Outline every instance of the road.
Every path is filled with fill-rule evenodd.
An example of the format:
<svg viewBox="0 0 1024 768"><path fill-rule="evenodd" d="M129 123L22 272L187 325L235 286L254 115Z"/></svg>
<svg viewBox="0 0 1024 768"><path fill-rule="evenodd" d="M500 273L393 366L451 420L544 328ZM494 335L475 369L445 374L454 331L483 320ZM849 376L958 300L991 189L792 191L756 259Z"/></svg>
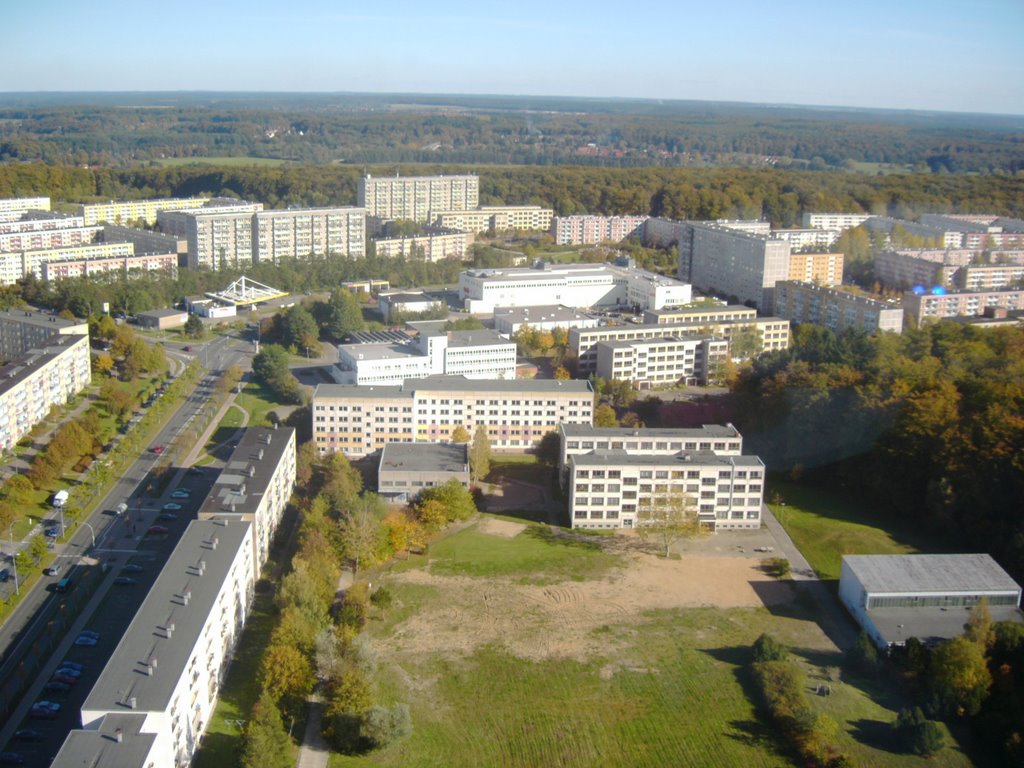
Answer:
<svg viewBox="0 0 1024 768"><path fill-rule="evenodd" d="M122 562L139 553L142 533L154 522L163 499L144 496L150 474L160 457L151 448L168 445L188 429L208 399L219 373L234 364L252 360L253 345L248 340L224 336L206 343L196 353L210 369L193 392L171 416L147 450L131 464L88 519L78 526L67 542L61 546L57 562L65 562L61 575L78 579L100 563ZM23 659L33 652L32 641L41 625L60 617L62 606L72 595L55 594L52 589L57 577L45 577L36 584L0 629L2 705L7 702L10 694L8 687L20 683L15 673ZM0 731L0 746L8 741L16 727L36 727L31 723L20 724L48 675L42 673L30 687L29 693L13 710ZM110 514L122 501L129 504L128 512L120 517ZM174 541L162 553L166 558L187 520L174 533ZM69 695L83 698L88 692L84 685ZM90 617L88 611L75 622L74 627L82 626ZM115 571L111 570L102 578L107 589ZM41 667L45 672L54 666L56 659L51 659ZM106 659L95 659L97 673ZM162 567L162 561L151 566L154 574ZM94 611L97 601L91 600L87 608ZM177 483L172 481L165 489L165 493ZM67 730L59 735L58 748ZM77 716L66 725L73 728ZM108 644L107 653L113 650L113 644ZM152 560L152 553L147 551L146 558ZM102 585L96 594L106 592ZM132 615L126 615L125 628ZM20 746L12 743L8 748L15 749ZM64 645L69 645L71 638L65 638ZM179 469L178 481L185 470Z"/></svg>

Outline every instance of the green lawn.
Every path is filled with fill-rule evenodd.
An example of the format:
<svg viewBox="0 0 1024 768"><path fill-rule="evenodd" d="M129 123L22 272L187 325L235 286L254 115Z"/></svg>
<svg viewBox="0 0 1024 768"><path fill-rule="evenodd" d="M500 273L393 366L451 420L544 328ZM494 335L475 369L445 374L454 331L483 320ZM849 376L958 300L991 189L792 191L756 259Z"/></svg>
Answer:
<svg viewBox="0 0 1024 768"><path fill-rule="evenodd" d="M233 405L226 411L224 416L218 424L207 443L205 450L209 451L231 438L239 427L241 427L244 421L245 413L238 405Z"/></svg>
<svg viewBox="0 0 1024 768"><path fill-rule="evenodd" d="M259 382L252 381L246 384L242 392L236 396L235 404L246 410L250 415L248 426L271 426L266 415L272 410L280 405L273 392Z"/></svg>
<svg viewBox="0 0 1024 768"><path fill-rule="evenodd" d="M822 579L839 579L842 554L902 554L926 551L944 551L941 541L918 526L912 526L901 520L887 519L871 512L845 496L811 487L775 480L770 483L770 499L777 491L785 502L785 506L774 504L769 506L810 564Z"/></svg>
<svg viewBox="0 0 1024 768"><path fill-rule="evenodd" d="M432 546L427 556L412 559L400 569L425 568L433 575L474 576L472 584L461 578L424 585L391 578L394 608L364 629L371 642L388 643L388 652L381 653L376 682L381 703L408 702L415 727L411 737L382 751L362 756L331 755L331 768L361 768L365 766L478 766L579 768L625 766L747 766L754 768L792 765L792 759L751 701L746 669L750 644L767 630L792 649L808 673L811 686L839 661L838 652L826 650L822 633L796 602L774 613L762 608L719 610L711 608L664 610L624 615L620 621L595 627L589 634L605 651L583 659L551 657L532 661L512 654L500 641L477 646L470 652L424 649L408 632L410 617L447 615L448 607L474 604L453 598L467 589L500 590L510 577L618 576L612 565L630 566L595 547L573 546L525 532L512 539L485 535L472 527ZM851 754L853 765L920 766L920 759L892 753L882 743L899 705L886 691L867 693L860 682L834 682L832 697L809 696L814 707L831 715L840 726L839 746ZM930 763L935 766L969 766L969 761L954 748L948 748ZM457 615L459 631L469 632L488 616L486 601L481 599L481 616ZM530 632L532 605L524 605L523 632ZM410 636L409 646L394 639Z"/></svg>
<svg viewBox="0 0 1024 768"><path fill-rule="evenodd" d="M240 167L257 166L277 166L287 164L293 161L270 158L238 157L188 157L184 158L164 158L153 161L165 167L174 167L194 165L206 165Z"/></svg>

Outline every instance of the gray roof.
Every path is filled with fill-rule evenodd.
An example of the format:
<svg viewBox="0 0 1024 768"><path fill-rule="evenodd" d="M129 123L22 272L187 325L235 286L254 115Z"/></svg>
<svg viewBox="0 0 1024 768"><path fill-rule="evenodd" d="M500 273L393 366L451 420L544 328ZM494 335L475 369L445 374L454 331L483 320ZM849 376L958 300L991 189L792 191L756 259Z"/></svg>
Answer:
<svg viewBox="0 0 1024 768"><path fill-rule="evenodd" d="M382 300L389 304L424 303L438 303L444 301L429 294L412 292L400 292L398 293L378 293L378 301Z"/></svg>
<svg viewBox="0 0 1024 768"><path fill-rule="evenodd" d="M144 768L151 753L157 736L155 732L141 733L146 716L140 712L139 713L109 714L98 720L98 728L85 730L79 729L70 731L59 751L51 764L51 768L82 768L86 766L101 766L105 768ZM121 738L118 742L118 730Z"/></svg>
<svg viewBox="0 0 1024 768"><path fill-rule="evenodd" d="M617 339L605 340L597 342L596 347L614 350L661 343L666 344L700 343L707 340L717 338L712 334L700 333L698 328L694 326L691 333L675 336L669 335L648 337L637 339Z"/></svg>
<svg viewBox="0 0 1024 768"><path fill-rule="evenodd" d="M48 327L57 331L72 326L85 325L86 320L68 320L57 315L30 309L7 309L0 312L0 321L6 321Z"/></svg>
<svg viewBox="0 0 1024 768"><path fill-rule="evenodd" d="M469 469L469 443L388 443L383 448L378 472L440 472L467 473Z"/></svg>
<svg viewBox="0 0 1024 768"><path fill-rule="evenodd" d="M161 318L178 316L187 314L186 310L172 309L155 309L157 310L142 311L137 313L137 316L153 318Z"/></svg>
<svg viewBox="0 0 1024 768"><path fill-rule="evenodd" d="M396 343L407 343L411 341L413 337L407 332L400 330L395 331L391 330L385 330L381 331L359 331L348 334L348 344L361 344Z"/></svg>
<svg viewBox="0 0 1024 768"><path fill-rule="evenodd" d="M515 344L493 330L487 329L480 329L467 331L452 331L448 333L448 348L499 345L506 346Z"/></svg>
<svg viewBox="0 0 1024 768"><path fill-rule="evenodd" d="M565 392L584 395L592 392L590 382L585 380L518 379L514 380L490 379L469 379L460 375L439 375L415 379L408 379L402 385L382 386L319 384L314 393L314 398L360 398L374 396L384 398L411 397L415 391L468 391L506 393L523 393L527 394Z"/></svg>
<svg viewBox="0 0 1024 768"><path fill-rule="evenodd" d="M258 427L245 428L242 438L231 454L198 512L199 519L214 515L235 515L255 514L266 490L295 432L293 427L281 427L277 429Z"/></svg>
<svg viewBox="0 0 1024 768"><path fill-rule="evenodd" d="M561 428L562 432L566 437L575 438L583 438L606 437L619 438L633 436L671 439L676 438L721 438L740 437L740 433L732 424L718 425L704 425L692 428L660 428L596 427L585 424L562 423Z"/></svg>
<svg viewBox="0 0 1024 768"><path fill-rule="evenodd" d="M31 349L11 362L0 367L0 394L4 393L34 374L44 365L52 361L77 343L89 337L85 335L56 333L46 341L45 346Z"/></svg>
<svg viewBox="0 0 1024 768"><path fill-rule="evenodd" d="M868 616L887 644L903 644L909 637L915 637L926 644L930 644L962 635L970 614L968 608L960 606L947 608L934 606L921 608L883 608L868 611ZM988 608L994 622L1008 622L1024 623L1024 615L1017 607L995 605Z"/></svg>
<svg viewBox="0 0 1024 768"><path fill-rule="evenodd" d="M218 596L228 577L229 568L243 545L251 546L245 539L252 525L248 522L219 519L191 521L82 706L82 711L102 712L128 710L131 697L135 697L135 712L163 712L169 708L172 696ZM160 663L147 675L144 665L154 658ZM168 640L166 629L171 622L175 625L172 638ZM197 563L205 561L205 569L200 576ZM191 596L186 605L182 595L187 591Z"/></svg>
<svg viewBox="0 0 1024 768"><path fill-rule="evenodd" d="M500 318L515 324L535 322L568 322L574 320L598 320L597 316L563 305L535 305L529 306L495 307L494 312L494 319Z"/></svg>
<svg viewBox="0 0 1024 768"><path fill-rule="evenodd" d="M843 559L869 594L888 593L1015 592L1020 594L1021 588L988 554L929 554L925 555L844 555Z"/></svg>
<svg viewBox="0 0 1024 768"><path fill-rule="evenodd" d="M702 315L715 312L733 312L742 311L745 313L750 313L756 316L756 310L745 305L730 304L723 306L709 306L705 305L701 306L666 308L645 311L646 314L656 316L693 315Z"/></svg>
<svg viewBox="0 0 1024 768"><path fill-rule="evenodd" d="M682 466L761 467L765 466L759 457L750 455L723 456L710 451L681 451L674 454L664 455L633 454L621 449L599 449L587 453L570 455L569 460L576 466L613 466L626 465L671 467L676 468Z"/></svg>

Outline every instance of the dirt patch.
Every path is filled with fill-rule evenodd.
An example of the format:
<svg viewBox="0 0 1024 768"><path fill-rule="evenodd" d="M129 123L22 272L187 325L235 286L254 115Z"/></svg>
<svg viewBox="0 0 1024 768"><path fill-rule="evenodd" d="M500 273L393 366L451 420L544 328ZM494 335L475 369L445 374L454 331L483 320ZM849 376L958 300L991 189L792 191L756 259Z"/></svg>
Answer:
<svg viewBox="0 0 1024 768"><path fill-rule="evenodd" d="M477 531L483 533L497 536L505 538L513 538L521 533L527 526L523 524L510 521L500 520L490 517L485 517L477 527Z"/></svg>
<svg viewBox="0 0 1024 768"><path fill-rule="evenodd" d="M757 560L740 557L704 557L696 555L670 561L640 552L624 554L626 565L599 579L583 582L568 581L552 585L523 584L508 578L487 579L436 575L422 569L392 576L395 582L429 585L443 591L443 599L433 602L399 625L381 643L385 650L406 653L436 653L460 657L488 644L501 644L515 655L528 659L565 658L584 660L609 651L609 637L598 629L635 622L648 610L711 606L721 608L762 607L792 601L792 588L756 589L773 580L761 571Z"/></svg>

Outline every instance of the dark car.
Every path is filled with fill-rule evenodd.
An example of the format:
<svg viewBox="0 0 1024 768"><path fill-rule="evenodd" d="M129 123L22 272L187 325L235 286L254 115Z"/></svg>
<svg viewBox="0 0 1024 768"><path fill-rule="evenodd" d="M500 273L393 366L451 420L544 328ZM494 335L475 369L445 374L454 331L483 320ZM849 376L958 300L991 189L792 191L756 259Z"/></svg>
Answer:
<svg viewBox="0 0 1024 768"><path fill-rule="evenodd" d="M51 680L44 685L43 690L47 693L68 693L71 689L71 684L57 680Z"/></svg>
<svg viewBox="0 0 1024 768"><path fill-rule="evenodd" d="M33 742L43 741L46 737L46 735L40 731L32 729L22 729L15 732L14 739L18 741Z"/></svg>
<svg viewBox="0 0 1024 768"><path fill-rule="evenodd" d="M0 583L9 581L10 576L10 571L7 567L3 569L0 569Z"/></svg>
<svg viewBox="0 0 1024 768"><path fill-rule="evenodd" d="M14 752L0 752L0 765L10 766L25 765L25 760L22 755Z"/></svg>
<svg viewBox="0 0 1024 768"><path fill-rule="evenodd" d="M36 718L52 719L56 718L61 708L60 704L49 700L42 700L33 704L30 712L30 716Z"/></svg>
<svg viewBox="0 0 1024 768"><path fill-rule="evenodd" d="M57 675L58 676L64 677L76 680L81 676L82 670L71 667L61 666L54 672L55 680Z"/></svg>
<svg viewBox="0 0 1024 768"><path fill-rule="evenodd" d="M162 535L166 534L170 531L167 527L158 525L154 525L149 527L147 533L154 535Z"/></svg>
<svg viewBox="0 0 1024 768"><path fill-rule="evenodd" d="M144 569L141 565L133 563L129 563L122 567L122 572L127 573L141 573Z"/></svg>
<svg viewBox="0 0 1024 768"><path fill-rule="evenodd" d="M65 659L61 664L61 668L69 668L77 670L80 672L86 668L83 664Z"/></svg>
<svg viewBox="0 0 1024 768"><path fill-rule="evenodd" d="M178 518L177 514L170 512L164 512L159 514L157 519L164 521L176 521Z"/></svg>
<svg viewBox="0 0 1024 768"><path fill-rule="evenodd" d="M138 582L137 580L131 577L127 576L119 576L114 579L114 584L122 586L135 586Z"/></svg>
<svg viewBox="0 0 1024 768"><path fill-rule="evenodd" d="M183 347L182 346L182 351L187 353L192 351L192 347L188 345L187 345Z"/></svg>

